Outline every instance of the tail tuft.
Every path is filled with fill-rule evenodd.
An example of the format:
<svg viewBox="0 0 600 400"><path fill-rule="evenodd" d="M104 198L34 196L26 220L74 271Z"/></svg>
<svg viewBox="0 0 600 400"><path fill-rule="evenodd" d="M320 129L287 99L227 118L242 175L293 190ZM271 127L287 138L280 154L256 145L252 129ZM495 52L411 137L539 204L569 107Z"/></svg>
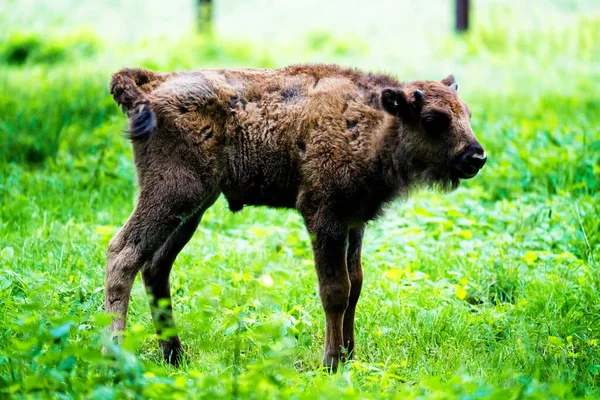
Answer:
<svg viewBox="0 0 600 400"><path fill-rule="evenodd" d="M148 104L142 104L137 112L129 116L129 130L127 131L129 139L134 142L145 140L150 138L154 130L156 123L156 116Z"/></svg>
<svg viewBox="0 0 600 400"><path fill-rule="evenodd" d="M148 71L140 69L130 69L124 68L113 75L110 85L110 91L115 101L129 117L129 125L128 136L133 142L149 139L153 132L156 124L156 117L144 92L140 87L158 78L158 74Z"/></svg>

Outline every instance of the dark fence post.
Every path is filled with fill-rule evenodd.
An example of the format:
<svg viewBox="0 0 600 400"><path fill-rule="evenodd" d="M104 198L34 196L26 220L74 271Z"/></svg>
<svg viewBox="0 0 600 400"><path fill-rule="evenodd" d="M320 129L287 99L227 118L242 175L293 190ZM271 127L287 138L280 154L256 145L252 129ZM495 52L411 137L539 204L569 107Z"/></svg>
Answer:
<svg viewBox="0 0 600 400"><path fill-rule="evenodd" d="M459 32L466 32L469 27L469 0L456 0L456 30Z"/></svg>
<svg viewBox="0 0 600 400"><path fill-rule="evenodd" d="M198 19L197 24L198 22L198 28L201 33L212 33L212 22L213 12L212 14L213 0L197 0L198 4L198 13L197 15Z"/></svg>

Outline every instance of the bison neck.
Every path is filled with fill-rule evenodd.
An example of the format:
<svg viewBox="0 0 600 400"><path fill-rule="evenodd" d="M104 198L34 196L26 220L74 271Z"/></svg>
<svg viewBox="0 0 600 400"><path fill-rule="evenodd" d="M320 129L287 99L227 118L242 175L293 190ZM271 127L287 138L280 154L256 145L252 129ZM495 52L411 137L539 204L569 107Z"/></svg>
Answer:
<svg viewBox="0 0 600 400"><path fill-rule="evenodd" d="M382 202L388 202L400 197L407 196L411 188L417 184L415 176L418 172L411 161L410 153L399 132L404 128L396 121L390 121L384 129L384 133L376 147L375 155L373 164L374 168L373 175L380 186L379 190L382 194Z"/></svg>

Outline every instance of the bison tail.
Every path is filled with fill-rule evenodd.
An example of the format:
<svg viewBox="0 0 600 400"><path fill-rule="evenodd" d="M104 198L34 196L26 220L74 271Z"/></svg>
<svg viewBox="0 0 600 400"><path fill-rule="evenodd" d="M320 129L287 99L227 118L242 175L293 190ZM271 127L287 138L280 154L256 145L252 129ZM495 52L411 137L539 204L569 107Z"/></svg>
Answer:
<svg viewBox="0 0 600 400"><path fill-rule="evenodd" d="M133 141L140 141L149 139L153 133L156 122L156 116L142 87L156 80L159 75L147 70L126 68L119 71L113 75L110 85L110 91L116 103L121 106L122 110L129 118L129 124L128 137Z"/></svg>

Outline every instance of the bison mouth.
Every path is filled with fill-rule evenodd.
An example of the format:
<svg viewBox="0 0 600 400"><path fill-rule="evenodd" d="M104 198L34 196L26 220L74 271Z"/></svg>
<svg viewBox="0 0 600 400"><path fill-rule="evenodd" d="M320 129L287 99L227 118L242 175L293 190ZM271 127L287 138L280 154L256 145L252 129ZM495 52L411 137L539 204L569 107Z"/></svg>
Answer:
<svg viewBox="0 0 600 400"><path fill-rule="evenodd" d="M450 191L457 189L460 186L461 180L468 179L470 179L476 176L478 172L461 172L453 171L450 173L448 189Z"/></svg>
<svg viewBox="0 0 600 400"><path fill-rule="evenodd" d="M452 178L457 180L464 179L470 179L476 176L481 169L471 165L465 164L457 164L451 163L449 167Z"/></svg>
<svg viewBox="0 0 600 400"><path fill-rule="evenodd" d="M474 170L476 171L462 171L455 173L456 178L459 179L470 179L474 177L478 174L479 170Z"/></svg>

